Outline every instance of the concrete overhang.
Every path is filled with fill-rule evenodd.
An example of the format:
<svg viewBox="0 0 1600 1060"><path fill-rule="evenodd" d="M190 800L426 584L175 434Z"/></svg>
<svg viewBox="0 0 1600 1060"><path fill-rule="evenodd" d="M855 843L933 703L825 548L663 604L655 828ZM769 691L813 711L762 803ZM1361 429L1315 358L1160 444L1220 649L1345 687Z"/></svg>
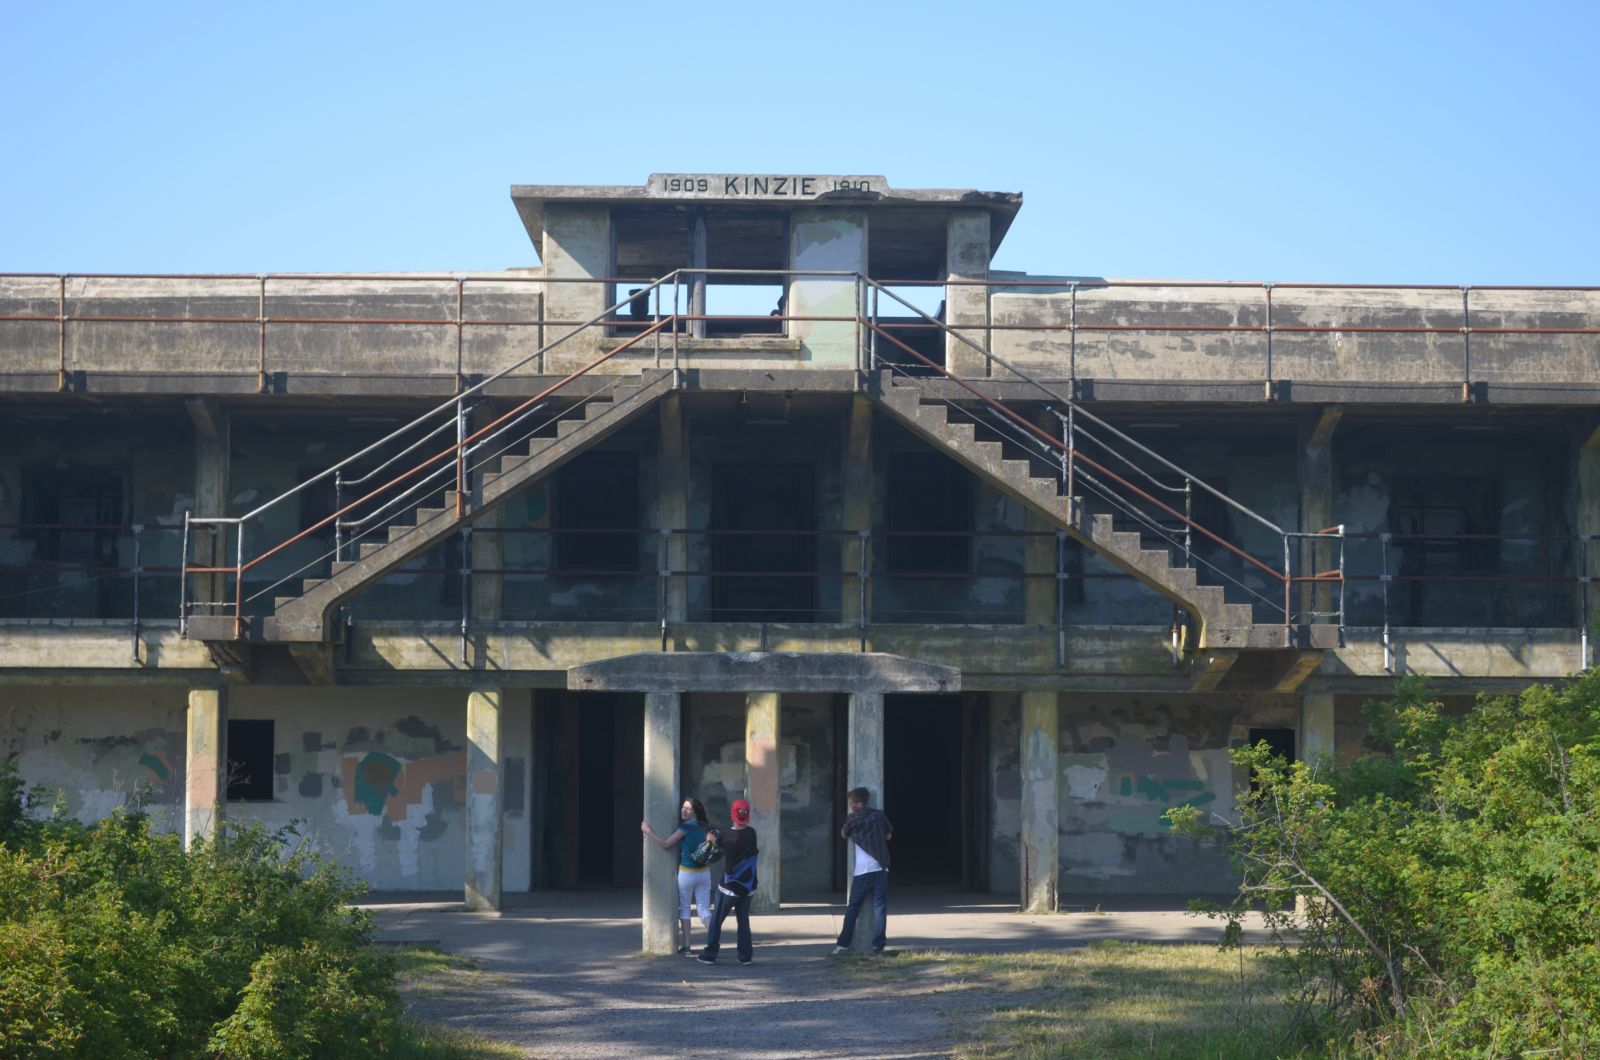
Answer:
<svg viewBox="0 0 1600 1060"><path fill-rule="evenodd" d="M944 693L961 691L961 673L955 667L884 653L719 652L633 653L569 668L566 687L580 691L683 692L797 692Z"/></svg>
<svg viewBox="0 0 1600 1060"><path fill-rule="evenodd" d="M783 209L811 205L847 205L878 209L928 209L981 208L991 215L991 254L997 249L1023 203L1023 193L986 191L974 189L915 189L890 187L884 177L766 174L653 174L643 185L512 185L510 194L536 251L542 254L546 204L559 203L623 206L653 205L668 209L696 206L731 208ZM668 180L698 182L703 179L707 190L683 193L670 190ZM781 180L802 193L769 191Z"/></svg>

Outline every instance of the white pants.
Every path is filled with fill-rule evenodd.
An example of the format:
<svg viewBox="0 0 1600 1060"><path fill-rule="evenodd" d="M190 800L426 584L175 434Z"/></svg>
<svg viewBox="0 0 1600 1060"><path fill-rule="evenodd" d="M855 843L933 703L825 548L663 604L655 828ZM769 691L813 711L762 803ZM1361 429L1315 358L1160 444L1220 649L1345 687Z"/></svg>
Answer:
<svg viewBox="0 0 1600 1060"><path fill-rule="evenodd" d="M678 920L690 920L690 906L692 901L698 910L699 918L703 925L709 924L713 910L711 899L711 873L709 869L687 870L680 867L677 879L678 883L679 905Z"/></svg>

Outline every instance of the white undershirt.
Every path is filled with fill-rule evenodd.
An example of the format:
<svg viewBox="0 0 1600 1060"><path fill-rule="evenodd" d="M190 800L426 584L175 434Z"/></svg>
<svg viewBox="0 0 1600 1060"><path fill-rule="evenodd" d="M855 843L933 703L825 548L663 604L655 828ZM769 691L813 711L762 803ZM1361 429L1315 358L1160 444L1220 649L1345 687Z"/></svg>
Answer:
<svg viewBox="0 0 1600 1060"><path fill-rule="evenodd" d="M883 866L858 843L854 843L856 849L854 875L858 876L866 873L884 870Z"/></svg>

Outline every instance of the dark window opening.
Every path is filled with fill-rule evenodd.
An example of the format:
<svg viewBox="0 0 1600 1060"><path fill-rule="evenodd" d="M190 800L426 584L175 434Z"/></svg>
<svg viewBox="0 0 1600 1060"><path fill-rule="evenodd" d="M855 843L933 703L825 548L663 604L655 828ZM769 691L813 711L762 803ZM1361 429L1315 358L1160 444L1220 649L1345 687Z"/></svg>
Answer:
<svg viewBox="0 0 1600 1060"><path fill-rule="evenodd" d="M226 798L230 801L271 801L273 793L274 720L238 720L230 719L227 724L227 779Z"/></svg>
<svg viewBox="0 0 1600 1060"><path fill-rule="evenodd" d="M1480 621L1493 625L1492 606L1470 581L1474 578L1499 573L1499 541L1474 540L1469 536L1498 533L1500 504L1493 480L1436 475L1425 481L1397 484L1392 520L1399 556L1400 591L1397 596L1403 624L1442 624Z"/></svg>
<svg viewBox="0 0 1600 1060"><path fill-rule="evenodd" d="M713 473L712 554L713 569L712 588L713 621L742 621L805 622L814 620L816 551L816 470L811 463L737 464L717 464Z"/></svg>
<svg viewBox="0 0 1600 1060"><path fill-rule="evenodd" d="M1296 761L1296 731L1292 728L1271 727L1249 728L1248 741L1252 747L1265 740L1275 756L1283 757L1290 765Z"/></svg>
<svg viewBox="0 0 1600 1060"><path fill-rule="evenodd" d="M700 337L781 336L788 332L785 323L788 255L786 216L758 211L648 212L620 209L613 212L614 274L617 279L611 301L619 306L611 321L610 332L619 336L636 335L661 318L673 314L706 318L681 322L679 331ZM650 290L649 283L679 269L726 270L683 274L680 283Z"/></svg>
<svg viewBox="0 0 1600 1060"><path fill-rule="evenodd" d="M641 520L638 453L631 451L601 451L582 454L556 472L552 512L555 534L555 568L568 574L638 570L640 561L639 525Z"/></svg>
<svg viewBox="0 0 1600 1060"><path fill-rule="evenodd" d="M889 456L886 519L888 533L885 560L888 573L967 574L972 570L973 491L971 475L943 454L931 453L894 453Z"/></svg>
<svg viewBox="0 0 1600 1060"><path fill-rule="evenodd" d="M310 481L325 470L325 466L301 467L297 472L296 481L309 484L298 492L300 508L300 529L308 529L333 515L336 509L335 479L330 475L314 482ZM336 528L330 519L327 524L320 527L313 535L316 539L332 541ZM372 487L368 486L353 495L348 491L343 499L347 503L369 491ZM340 518L347 521L360 514L358 510ZM346 538L354 537L362 528L352 528Z"/></svg>
<svg viewBox="0 0 1600 1060"><path fill-rule="evenodd" d="M33 532L39 542L38 555L39 560L92 567L117 565L117 535L125 519L122 475L112 472L79 472L64 475L50 470L32 475L27 495L30 503L23 522L50 528Z"/></svg>

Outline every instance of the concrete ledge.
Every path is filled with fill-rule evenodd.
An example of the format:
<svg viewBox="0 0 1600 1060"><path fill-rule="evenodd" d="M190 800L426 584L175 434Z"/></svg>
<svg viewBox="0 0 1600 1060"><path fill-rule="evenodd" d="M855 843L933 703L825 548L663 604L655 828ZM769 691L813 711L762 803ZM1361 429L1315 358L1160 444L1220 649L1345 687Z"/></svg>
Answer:
<svg viewBox="0 0 1600 1060"><path fill-rule="evenodd" d="M961 687L961 673L953 667L882 653L844 653L750 652L728 653L696 652L667 654L643 653L616 657L574 667L568 671L568 689L656 692L706 691L711 692L958 692Z"/></svg>

